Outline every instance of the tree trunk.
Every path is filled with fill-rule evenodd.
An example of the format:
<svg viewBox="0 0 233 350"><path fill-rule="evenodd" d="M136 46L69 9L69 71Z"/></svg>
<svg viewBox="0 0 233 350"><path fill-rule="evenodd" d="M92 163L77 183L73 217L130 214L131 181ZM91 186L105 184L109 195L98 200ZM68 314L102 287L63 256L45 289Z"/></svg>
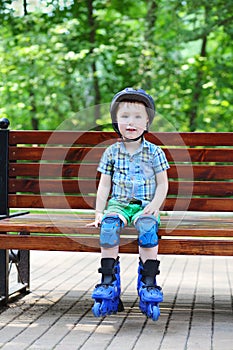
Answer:
<svg viewBox="0 0 233 350"><path fill-rule="evenodd" d="M31 120L32 129L35 130L39 130L39 120L35 117L36 111L35 98L34 94L33 89L30 88L32 87L29 87L30 99L32 101L31 105L32 105L31 113L30 114L32 115ZM23 0L23 4L24 16L26 16L28 15L27 4L27 0ZM31 61L32 67L34 66L34 62L33 60Z"/></svg>
<svg viewBox="0 0 233 350"><path fill-rule="evenodd" d="M23 0L23 7L24 15L25 17L28 13L27 8L27 0Z"/></svg>
<svg viewBox="0 0 233 350"><path fill-rule="evenodd" d="M198 110L200 105L200 101L202 96L203 74L203 60L200 60L200 62L197 68L196 77L196 81L193 87L193 92L189 110L188 112L189 122L189 128L191 132L193 132L197 129L198 125L197 120L198 114ZM202 39L202 43L200 53L200 58L206 58L207 56L207 43L208 33L204 33ZM208 5L205 9L205 20L206 18L205 24L207 21L209 11L209 7Z"/></svg>
<svg viewBox="0 0 233 350"><path fill-rule="evenodd" d="M31 112L32 117L31 118L32 129L35 130L39 130L39 122L38 118L35 117L36 113L35 97L34 93L31 88L30 94L31 106L32 107Z"/></svg>
<svg viewBox="0 0 233 350"><path fill-rule="evenodd" d="M150 51L153 52L155 51L154 46L154 38L155 26L157 18L157 11L158 7L157 0L149 0L148 3L148 7L146 16L145 21L146 19L146 27L144 36L145 42L145 49ZM145 87L143 86L146 90L150 90L152 87L151 73L152 67L152 56L150 55L146 55L142 57L143 65L143 84L141 85L145 85Z"/></svg>
<svg viewBox="0 0 233 350"><path fill-rule="evenodd" d="M94 98L94 116L95 122L96 124L96 120L100 118L100 107L101 97L99 83L97 72L96 61L93 59L91 67L92 71L93 82ZM93 12L93 0L87 0L88 12L88 24L90 29L89 40L91 45L90 54L90 56L93 52L95 45L96 24L95 19Z"/></svg>

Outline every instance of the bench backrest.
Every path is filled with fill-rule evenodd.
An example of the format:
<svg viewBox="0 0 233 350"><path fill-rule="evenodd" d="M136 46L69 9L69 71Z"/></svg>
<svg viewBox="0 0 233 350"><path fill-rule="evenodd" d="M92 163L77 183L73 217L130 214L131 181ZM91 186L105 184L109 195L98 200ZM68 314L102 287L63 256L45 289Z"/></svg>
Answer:
<svg viewBox="0 0 233 350"><path fill-rule="evenodd" d="M112 143L117 141L117 135L113 132L78 132L60 131L56 132L42 131L9 131L9 185L8 207L13 208L22 208L85 209L93 209L95 205L95 198L98 182L97 165L105 147ZM169 176L169 193L162 210L169 211L173 210L210 211L233 211L233 133L167 133L150 133L145 137L150 141L161 146L164 150L171 167L168 172Z"/></svg>

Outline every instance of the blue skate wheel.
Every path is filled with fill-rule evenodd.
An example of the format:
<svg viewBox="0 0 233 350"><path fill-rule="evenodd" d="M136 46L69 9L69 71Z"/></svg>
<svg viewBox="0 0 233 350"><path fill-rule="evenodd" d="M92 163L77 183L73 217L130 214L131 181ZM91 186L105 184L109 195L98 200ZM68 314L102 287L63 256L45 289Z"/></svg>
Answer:
<svg viewBox="0 0 233 350"><path fill-rule="evenodd" d="M100 317L101 315L101 303L97 302L95 302L92 308L92 311L95 317Z"/></svg>
<svg viewBox="0 0 233 350"><path fill-rule="evenodd" d="M152 317L153 321L157 321L159 318L160 314L160 310L158 306L153 306L152 313Z"/></svg>
<svg viewBox="0 0 233 350"><path fill-rule="evenodd" d="M148 304L147 307L146 313L147 317L152 319L153 321L157 321L160 315L160 310L158 305Z"/></svg>

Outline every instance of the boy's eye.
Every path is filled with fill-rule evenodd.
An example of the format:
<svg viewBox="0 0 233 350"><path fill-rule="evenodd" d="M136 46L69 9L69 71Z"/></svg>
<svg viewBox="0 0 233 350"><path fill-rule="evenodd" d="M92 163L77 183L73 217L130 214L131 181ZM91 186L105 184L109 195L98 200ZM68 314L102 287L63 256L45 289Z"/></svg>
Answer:
<svg viewBox="0 0 233 350"><path fill-rule="evenodd" d="M136 119L141 119L142 118L141 115L136 115Z"/></svg>

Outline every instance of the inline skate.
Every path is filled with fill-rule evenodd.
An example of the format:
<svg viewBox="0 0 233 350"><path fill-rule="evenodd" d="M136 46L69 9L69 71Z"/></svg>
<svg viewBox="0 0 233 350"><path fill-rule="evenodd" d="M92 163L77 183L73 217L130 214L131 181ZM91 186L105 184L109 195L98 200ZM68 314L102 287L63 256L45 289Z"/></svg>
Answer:
<svg viewBox="0 0 233 350"><path fill-rule="evenodd" d="M117 311L123 311L124 309L123 304L120 298L121 291L120 280L120 267L119 256L116 260L113 258L101 258L101 266L98 271L98 272L102 273L101 283L96 285L94 290L91 297L95 300L94 306L93 304L92 311L95 317L99 317L117 313Z"/></svg>
<svg viewBox="0 0 233 350"><path fill-rule="evenodd" d="M143 265L141 258L139 262L138 273L138 281L137 286L138 294L140 299L139 303L139 307L143 314L150 318L154 321L157 321L160 315L159 303L163 301L163 297L162 288L157 285L156 281L156 277L159 273L159 266L160 262L157 260L152 260L148 259Z"/></svg>

